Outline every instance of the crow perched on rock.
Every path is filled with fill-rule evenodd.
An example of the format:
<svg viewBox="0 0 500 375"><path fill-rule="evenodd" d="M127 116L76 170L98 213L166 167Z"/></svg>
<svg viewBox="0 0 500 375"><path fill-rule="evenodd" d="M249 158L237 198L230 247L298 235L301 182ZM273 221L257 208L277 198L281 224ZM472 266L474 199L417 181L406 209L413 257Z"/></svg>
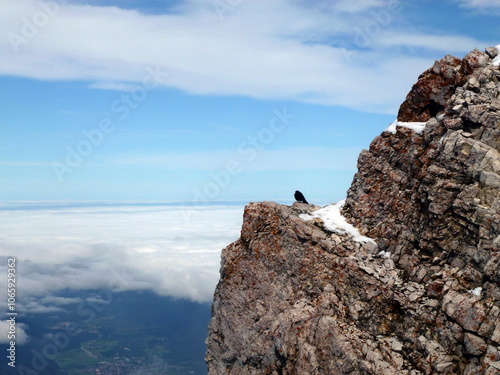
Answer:
<svg viewBox="0 0 500 375"><path fill-rule="evenodd" d="M303 194L299 191L295 191L294 197L296 201L303 203L309 204L308 203L305 198Z"/></svg>

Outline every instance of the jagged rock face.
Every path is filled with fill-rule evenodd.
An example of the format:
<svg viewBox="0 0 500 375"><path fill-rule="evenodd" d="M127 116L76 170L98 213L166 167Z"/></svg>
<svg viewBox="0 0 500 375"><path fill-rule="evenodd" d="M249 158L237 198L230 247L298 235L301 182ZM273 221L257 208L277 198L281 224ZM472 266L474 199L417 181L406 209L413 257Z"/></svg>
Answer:
<svg viewBox="0 0 500 375"><path fill-rule="evenodd" d="M435 62L434 66L422 74L414 86L401 106L398 115L399 121L412 122L416 122L427 121L443 109L447 101L455 91L457 87L463 86L471 74L478 68L487 66L491 61L490 56L475 49L462 60L450 55L445 56L442 60Z"/></svg>
<svg viewBox="0 0 500 375"><path fill-rule="evenodd" d="M377 240L380 247L390 252L397 268L403 271L403 277L406 282L417 282L425 288L422 303L429 297L438 302L432 313L435 321L415 331L418 337L423 336L457 358L453 371L458 374L500 374L500 363L490 364L492 357L497 358L500 341L500 252L500 69L489 64L493 56L475 51L455 66L470 73L462 85L452 86L441 115L429 120L422 136L400 126L395 134L384 132L372 142L368 151L362 152L358 161L358 172L348 193L344 213L363 233ZM426 370L422 365L432 357L432 352L419 352L421 358L415 360L416 368L425 373L441 373L433 365ZM414 87L408 98L418 97L422 87L418 82ZM468 291L481 287L480 296L472 296ZM429 75L423 75L424 85L429 85ZM437 86L442 79L436 78Z"/></svg>
<svg viewBox="0 0 500 375"><path fill-rule="evenodd" d="M376 240L377 244L355 242L352 237L328 231L320 220L304 221L297 215L315 209L311 205L295 204L291 207L268 202L247 205L240 239L223 250L220 281L215 292L208 338L206 359L210 374L485 374L500 375L500 69L490 63L499 51L489 48L486 53L474 51L461 60L447 56L419 78L399 112L399 121L428 121L422 135L402 126L393 133L383 131L359 157L358 168L344 207L344 215L366 235Z"/></svg>
<svg viewBox="0 0 500 375"><path fill-rule="evenodd" d="M297 203L293 207L283 206L269 201L258 204L249 204L245 210L241 238L223 250L220 282L216 290L212 309L213 317L210 323L206 359L210 374L362 374L370 369L381 374L409 374L409 372L399 372L405 362L401 355L402 345L397 339L384 335L411 322L401 314L408 302L398 296L389 286L402 285L392 260L373 256L376 245L357 243L347 236L324 231L319 221L314 224L304 221L297 216L313 207Z"/></svg>

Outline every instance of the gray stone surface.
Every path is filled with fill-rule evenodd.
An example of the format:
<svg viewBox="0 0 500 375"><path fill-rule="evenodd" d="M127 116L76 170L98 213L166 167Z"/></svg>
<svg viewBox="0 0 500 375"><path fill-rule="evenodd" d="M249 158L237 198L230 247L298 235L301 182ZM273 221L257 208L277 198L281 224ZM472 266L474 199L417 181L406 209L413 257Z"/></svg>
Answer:
<svg viewBox="0 0 500 375"><path fill-rule="evenodd" d="M245 209L241 238L223 250L219 283L215 292L207 344L206 360L210 374L488 374L500 374L500 69L490 64L493 50L483 53L475 49L462 60L447 56L422 75L400 110L400 121L429 121L422 135L401 126L394 134L383 131L359 157L358 167L343 210L344 216L365 235L374 239L378 245L355 242L352 237L327 231L320 219L304 221L298 215L318 208L303 204L284 206L273 202L251 203ZM391 254L389 259L377 254L382 250Z"/></svg>

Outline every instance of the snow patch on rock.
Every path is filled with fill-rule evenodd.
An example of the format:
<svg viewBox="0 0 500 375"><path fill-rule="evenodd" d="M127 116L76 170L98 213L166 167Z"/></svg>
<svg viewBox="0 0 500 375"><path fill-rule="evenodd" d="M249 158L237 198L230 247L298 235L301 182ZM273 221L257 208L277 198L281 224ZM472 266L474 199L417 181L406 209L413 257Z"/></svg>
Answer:
<svg viewBox="0 0 500 375"><path fill-rule="evenodd" d="M345 203L345 199L335 204L324 207L309 214L302 214L298 216L302 219L308 221L318 218L322 220L326 229L341 234L350 234L356 242L371 242L377 244L374 240L368 237L361 235L355 227L348 223L342 214L341 211Z"/></svg>
<svg viewBox="0 0 500 375"><path fill-rule="evenodd" d="M387 132L394 134L396 133L396 129L399 125L399 127L404 127L408 128L412 130L418 134L422 134L423 131L426 125L426 122L404 122L398 121L396 120L387 127L384 131Z"/></svg>

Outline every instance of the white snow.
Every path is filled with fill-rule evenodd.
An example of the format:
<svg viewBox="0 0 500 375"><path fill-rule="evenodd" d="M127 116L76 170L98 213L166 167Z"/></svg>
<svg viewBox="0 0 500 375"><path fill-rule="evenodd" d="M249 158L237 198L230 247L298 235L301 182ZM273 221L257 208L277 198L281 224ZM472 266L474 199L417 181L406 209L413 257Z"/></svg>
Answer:
<svg viewBox="0 0 500 375"><path fill-rule="evenodd" d="M389 132L395 134L396 132L396 128L397 126L409 128L418 134L421 134L425 128L426 122L401 122L396 120L388 126L384 131Z"/></svg>
<svg viewBox="0 0 500 375"><path fill-rule="evenodd" d="M320 218L323 222L326 229L341 234L345 234L347 233L353 236L356 242L371 242L376 244L374 240L368 237L362 236L356 228L350 224L346 222L345 218L341 215L341 210L345 203L345 199L335 204L324 207L309 214L302 214L298 216L305 221L309 221L315 218Z"/></svg>
<svg viewBox="0 0 500 375"><path fill-rule="evenodd" d="M391 259L390 258L391 253L386 251L381 251L377 254L380 256L387 259Z"/></svg>
<svg viewBox="0 0 500 375"><path fill-rule="evenodd" d="M471 294L479 297L480 296L482 291L482 287L477 287L477 288L470 290L467 292Z"/></svg>
<svg viewBox="0 0 500 375"><path fill-rule="evenodd" d="M494 65L499 66L500 64L500 54L492 61L492 65ZM500 53L500 45L495 46Z"/></svg>

